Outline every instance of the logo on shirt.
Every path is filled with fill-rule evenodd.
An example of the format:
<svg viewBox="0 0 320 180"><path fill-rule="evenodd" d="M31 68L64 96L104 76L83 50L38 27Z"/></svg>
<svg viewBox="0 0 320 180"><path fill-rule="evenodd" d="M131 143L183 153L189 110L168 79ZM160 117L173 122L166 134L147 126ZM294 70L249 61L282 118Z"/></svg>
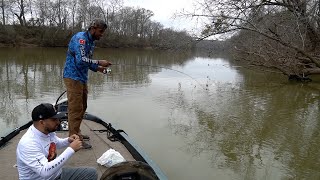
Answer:
<svg viewBox="0 0 320 180"><path fill-rule="evenodd" d="M56 144L53 142L51 143L50 144L48 156L48 162L49 162L55 159L57 155L56 148Z"/></svg>
<svg viewBox="0 0 320 180"><path fill-rule="evenodd" d="M80 44L84 45L85 44L85 40L81 39L79 41Z"/></svg>

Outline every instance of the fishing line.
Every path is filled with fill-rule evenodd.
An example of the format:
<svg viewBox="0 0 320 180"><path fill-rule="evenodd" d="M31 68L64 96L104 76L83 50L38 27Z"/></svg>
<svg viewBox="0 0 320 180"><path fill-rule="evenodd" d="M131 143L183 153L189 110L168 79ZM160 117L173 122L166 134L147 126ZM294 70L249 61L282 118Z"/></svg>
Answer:
<svg viewBox="0 0 320 180"><path fill-rule="evenodd" d="M207 88L202 85L204 84L202 84L196 79L191 76L190 75L178 70L163 66L152 65L148 64L129 64L115 63L117 64L112 64L112 66L138 66L145 67L160 68L174 71L189 77L190 78L199 84L204 90L208 90Z"/></svg>

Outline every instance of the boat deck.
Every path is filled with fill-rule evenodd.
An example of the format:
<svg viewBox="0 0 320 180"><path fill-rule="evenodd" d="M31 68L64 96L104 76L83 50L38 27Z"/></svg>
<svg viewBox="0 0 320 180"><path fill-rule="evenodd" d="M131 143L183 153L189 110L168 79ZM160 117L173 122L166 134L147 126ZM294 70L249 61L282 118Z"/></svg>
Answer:
<svg viewBox="0 0 320 180"><path fill-rule="evenodd" d="M65 166L71 167L88 166L95 167L98 171L98 175L99 179L107 167L101 165L96 162L99 157L105 152L109 149L112 148L119 152L124 157L126 161L133 161L135 160L121 142L113 142L108 139L106 132L92 131L93 130L98 130L107 129L103 126L95 122L87 120L83 120L81 126L81 133L90 136L90 140L86 142L92 145L92 149L82 149L75 153L67 162ZM18 179L18 174L16 166L15 168L16 160L16 148L19 141L26 130L22 131L2 148L0 152L0 168L1 180ZM57 131L57 136L63 138L68 136L68 131ZM59 155L65 149L60 149L62 150L57 150Z"/></svg>

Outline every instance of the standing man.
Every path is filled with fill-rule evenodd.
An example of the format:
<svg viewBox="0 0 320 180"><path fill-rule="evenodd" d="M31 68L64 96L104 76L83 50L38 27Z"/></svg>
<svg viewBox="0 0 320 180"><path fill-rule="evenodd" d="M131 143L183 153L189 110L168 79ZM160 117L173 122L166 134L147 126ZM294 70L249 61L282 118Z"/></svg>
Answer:
<svg viewBox="0 0 320 180"><path fill-rule="evenodd" d="M35 107L32 112L32 117L33 123L24 135L23 135L18 144L16 152L17 158L17 166L20 180L45 180L68 179L78 179L97 180L97 170L91 167L75 168L71 168L63 167L67 160L77 151L82 148L82 143L77 135L73 135L67 138L62 139L56 136L55 132L58 128L60 124L60 120L58 120L66 115L64 114L56 112L52 104L44 103ZM58 157L56 149L67 147Z"/></svg>
<svg viewBox="0 0 320 180"><path fill-rule="evenodd" d="M88 75L88 71L89 69L95 72L105 73L107 67L111 65L111 62L104 60L93 60L92 58L95 45L94 41L100 39L104 33L107 28L106 24L103 20L95 19L91 23L87 31L83 32L79 32L74 35L70 41L68 49L64 72L63 76L65 85L67 89L68 107L68 115L69 135L76 134L80 137L80 140L89 139L89 137L85 135L81 134L80 126L85 112L87 107L87 99L88 89L87 85ZM83 140L83 148L87 149L92 147L91 145L86 143Z"/></svg>

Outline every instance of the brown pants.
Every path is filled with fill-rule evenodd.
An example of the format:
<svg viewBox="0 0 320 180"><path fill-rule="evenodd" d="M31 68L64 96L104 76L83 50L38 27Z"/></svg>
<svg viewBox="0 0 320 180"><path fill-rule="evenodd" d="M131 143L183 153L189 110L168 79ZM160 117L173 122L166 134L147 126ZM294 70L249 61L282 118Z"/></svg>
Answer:
<svg viewBox="0 0 320 180"><path fill-rule="evenodd" d="M82 140L80 126L85 112L87 108L87 104L88 90L87 84L83 84L79 81L74 80L69 78L64 78L64 82L67 89L68 107L68 120L69 132L69 136L75 134L79 135Z"/></svg>

